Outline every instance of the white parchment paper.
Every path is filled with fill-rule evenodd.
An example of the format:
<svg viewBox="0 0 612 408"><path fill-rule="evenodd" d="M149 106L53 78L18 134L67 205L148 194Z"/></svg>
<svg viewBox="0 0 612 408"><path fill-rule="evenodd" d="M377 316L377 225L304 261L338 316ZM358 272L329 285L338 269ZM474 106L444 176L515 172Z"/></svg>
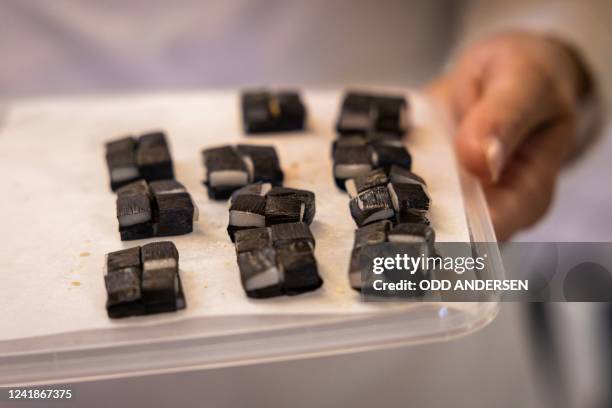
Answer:
<svg viewBox="0 0 612 408"><path fill-rule="evenodd" d="M0 341L19 338L129 325L144 325L205 316L272 314L367 313L393 305L363 304L348 283L347 272L355 225L350 217L347 195L337 190L333 182L330 151L341 92L323 91L302 93L309 112L309 132L247 138L241 132L238 93L220 91L207 93L157 94L21 102L11 108L0 132L0 172L2 176L0 270ZM200 208L200 219L192 234L169 238L177 245L180 255L180 269L188 309L175 313L118 320L108 320L104 306L106 296L103 279L104 256L108 252L145 243L152 240L120 242L115 215L115 197L109 188L103 145L105 141L126 134L137 133L163 128L169 137L177 179L185 184ZM316 240L316 256L325 285L319 290L305 295L264 300L248 300L241 288L234 250L226 232L228 203L209 200L201 183L203 172L200 152L204 147L239 142L276 145L288 186L312 190L316 193L317 211L312 227ZM431 219L439 241L468 241L469 237L453 151L441 119L421 95L410 95L414 128L407 142L414 159L414 171L426 179L432 199Z"/></svg>

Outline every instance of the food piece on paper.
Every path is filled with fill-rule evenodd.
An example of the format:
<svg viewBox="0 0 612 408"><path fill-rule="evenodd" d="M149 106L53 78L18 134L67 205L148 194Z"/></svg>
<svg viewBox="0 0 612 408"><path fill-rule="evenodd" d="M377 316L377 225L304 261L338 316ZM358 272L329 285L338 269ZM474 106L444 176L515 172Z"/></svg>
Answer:
<svg viewBox="0 0 612 408"><path fill-rule="evenodd" d="M271 92L264 90L256 91L244 91L241 98L243 125L245 133L250 134L255 134L275 132L300 131L304 129L306 117L306 110L299 94L293 91Z"/></svg>
<svg viewBox="0 0 612 408"><path fill-rule="evenodd" d="M345 184L350 198L349 205L352 217L359 227L384 219L390 219L394 224L401 223L413 223L425 225L429 225L428 212L431 204L431 200L424 180L410 171L397 166L392 166L388 173L383 169L377 169L355 178L347 180Z"/></svg>
<svg viewBox="0 0 612 408"><path fill-rule="evenodd" d="M196 206L190 195L182 184L175 180L161 180L157 181L152 181L149 186L156 204L156 236L164 236L181 235L189 233L193 231L193 222L198 219L198 211Z"/></svg>
<svg viewBox="0 0 612 408"><path fill-rule="evenodd" d="M183 185L174 179L153 181L150 184L143 180L136 181L122 187L117 190L116 208L120 234L122 241L148 238L158 236L184 235L193 231L193 222L198 220L199 212L192 198Z"/></svg>
<svg viewBox="0 0 612 408"><path fill-rule="evenodd" d="M412 157L401 141L397 140L379 140L373 142L358 136L352 136L348 137L342 137L334 142L332 150L332 155L334 163L333 170L334 177L336 184L340 189L344 190L350 188L346 185L346 181L352 179L361 179L369 175L373 169L383 171L385 176L389 176L392 169L402 169L406 171L410 171L412 164ZM378 171L377 175L382 174Z"/></svg>
<svg viewBox="0 0 612 408"><path fill-rule="evenodd" d="M315 240L306 222L278 224L268 227L236 231L235 236L235 241L238 264L243 287L247 296L254 298L264 298L285 295L296 295L318 289L324 282L319 275L314 252Z"/></svg>
<svg viewBox="0 0 612 408"><path fill-rule="evenodd" d="M226 145L203 150L204 182L208 190L209 197L213 199L227 199L236 191L252 183L260 183L275 185L281 185L284 177L275 148L270 146L241 145L236 146Z"/></svg>
<svg viewBox="0 0 612 408"><path fill-rule="evenodd" d="M267 183L255 183L241 188L233 193L230 200L229 219L227 230L231 240L235 241L235 233L242 230L280 224L304 222L308 226L313 220L316 212L315 195L310 191L284 187L272 186Z"/></svg>
<svg viewBox="0 0 612 408"><path fill-rule="evenodd" d="M386 296L386 293L374 291L372 284L374 280L396 279L398 276L384 275L374 275L372 271L374 257L385 257L394 258L398 255L402 256L406 255L416 258L436 256L435 249L435 234L433 229L427 225L416 223L401 223L393 226L390 221L380 221L355 229L355 237L349 265L349 282L352 288L365 294ZM430 272L427 268L419 267L419 269L405 276L414 281L418 281L429 278ZM411 293L407 293L406 296L423 295L422 291L416 290Z"/></svg>
<svg viewBox="0 0 612 408"><path fill-rule="evenodd" d="M128 136L106 143L106 160L110 178L110 187L114 191L125 185L142 178L147 181L174 178L173 165L171 156L165 133L160 131L155 131L136 137Z"/></svg>
<svg viewBox="0 0 612 408"><path fill-rule="evenodd" d="M388 95L349 91L345 95L342 103L339 117L336 126L337 132L342 135L348 135L357 134L366 136L371 135L387 135L400 138L405 134L408 127L407 118L407 112L408 104L406 100L403 96Z"/></svg>
<svg viewBox="0 0 612 408"><path fill-rule="evenodd" d="M109 253L106 259L106 268L104 277L107 294L106 308L109 317L117 318L174 311L184 309L186 305L179 274L178 264L179 254L173 242L163 241L148 244L141 247L136 247Z"/></svg>
<svg viewBox="0 0 612 408"><path fill-rule="evenodd" d="M154 213L151 194L147 184L143 179L124 186L117 190L116 209L117 218L119 225L119 230L122 241L149 238L155 236L154 217Z"/></svg>

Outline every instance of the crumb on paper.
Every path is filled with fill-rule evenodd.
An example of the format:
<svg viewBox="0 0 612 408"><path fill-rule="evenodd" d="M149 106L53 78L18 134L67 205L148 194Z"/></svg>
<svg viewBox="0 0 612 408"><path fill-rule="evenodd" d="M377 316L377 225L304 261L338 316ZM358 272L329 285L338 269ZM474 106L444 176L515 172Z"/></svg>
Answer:
<svg viewBox="0 0 612 408"><path fill-rule="evenodd" d="M81 257L89 257L91 255L90 252L84 251L86 252L82 252L78 255Z"/></svg>
<svg viewBox="0 0 612 408"><path fill-rule="evenodd" d="M72 280L71 285L77 287L81 285L81 282L79 281L73 281Z"/></svg>

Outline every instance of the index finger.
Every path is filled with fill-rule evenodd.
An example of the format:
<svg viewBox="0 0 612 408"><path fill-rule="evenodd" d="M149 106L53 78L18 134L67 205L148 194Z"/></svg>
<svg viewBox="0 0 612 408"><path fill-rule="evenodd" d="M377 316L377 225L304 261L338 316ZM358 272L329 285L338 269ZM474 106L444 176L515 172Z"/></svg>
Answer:
<svg viewBox="0 0 612 408"><path fill-rule="evenodd" d="M481 97L466 113L459 127L456 139L456 144L460 160L472 172L483 180L496 182L508 160L531 133L539 127L552 120L565 110L561 99L554 88L554 83L544 75L533 70L522 70L524 71L499 73L486 83Z"/></svg>

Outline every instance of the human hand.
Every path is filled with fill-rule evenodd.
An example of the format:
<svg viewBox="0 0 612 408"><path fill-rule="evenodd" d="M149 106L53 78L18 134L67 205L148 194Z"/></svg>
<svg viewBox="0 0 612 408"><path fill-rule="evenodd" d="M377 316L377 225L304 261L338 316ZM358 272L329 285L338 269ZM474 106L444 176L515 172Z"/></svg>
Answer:
<svg viewBox="0 0 612 408"><path fill-rule="evenodd" d="M542 36L526 33L509 33L490 38L475 44L463 52L450 72L432 84L430 91L432 95L448 105L457 122L456 149L460 163L481 180L498 240L505 240L514 233L533 224L543 216L551 203L558 174L573 146L577 101L585 82L583 72L577 61L562 43Z"/></svg>

